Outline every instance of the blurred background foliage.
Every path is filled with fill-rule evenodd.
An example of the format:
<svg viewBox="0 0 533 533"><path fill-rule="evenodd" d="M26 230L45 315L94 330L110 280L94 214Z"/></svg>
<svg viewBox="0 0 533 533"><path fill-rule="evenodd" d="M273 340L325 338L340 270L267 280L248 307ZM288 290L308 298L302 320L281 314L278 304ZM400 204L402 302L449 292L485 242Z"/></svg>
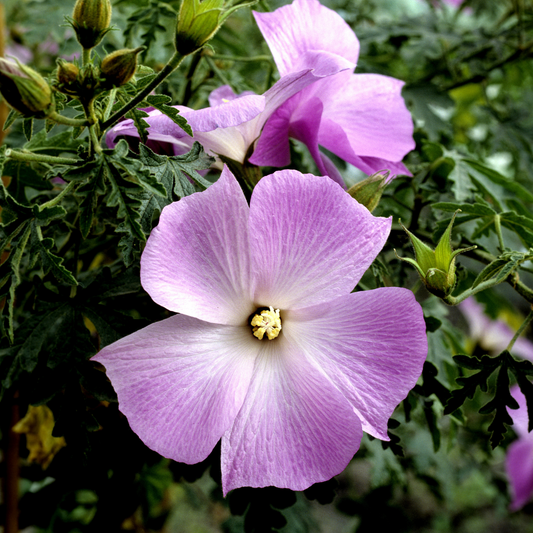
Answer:
<svg viewBox="0 0 533 533"><path fill-rule="evenodd" d="M15 305L15 346L4 340L0 350L3 490L2 513L6 518L18 512L19 527L27 532L254 532L281 531L287 533L325 532L362 533L393 527L399 532L533 532L533 503L516 513L508 512L509 496L504 466L505 449L516 437L511 429L502 435L503 443L492 450L488 427L493 417L477 412L495 394L495 375L490 376L488 392L479 391L459 410L443 415L456 378L473 373L454 364L453 354L486 354L492 349L483 337L473 338L463 314L425 292L411 267L396 258L413 254L399 220L426 242L437 243L457 205L464 208L454 227L454 246L479 245L459 260L459 288L467 289L491 256L500 255L491 211L465 211L465 206L481 205L501 215L505 243L510 250L524 252L533 246L533 62L533 3L529 0L466 0L459 10L440 0L331 0L323 2L340 13L353 28L362 44L357 72L381 73L406 81L403 93L414 120L417 147L405 160L415 177L395 179L387 188L375 214L394 217L393 233L382 254L362 280L361 289L391 284L416 289L427 318L431 351L422 378L390 422L391 442L383 443L365 436L360 450L344 473L298 494L279 489L240 489L222 498L218 448L201 464L189 466L163 459L142 444L118 410L115 395L103 372L87 360L101 346L167 315L139 287L138 254L127 268L117 250L120 236L104 230L114 216L108 206L99 206L97 227L89 239L82 239L75 228L75 205L63 221L43 224L44 235L54 239L67 268L79 277L75 304L66 304L71 288L30 260L23 262ZM206 50L189 58L159 89L176 103L204 108L210 91L226 83L236 91L264 92L276 80L277 70L249 10L240 10L229 19ZM62 19L72 11L71 0L4 0L4 50L51 77L58 57L70 58L80 50L72 30ZM113 21L115 28L96 50L100 56L124 47L147 46L140 63L158 71L171 56L175 19L180 1L114 0ZM11 161L4 169L4 182L10 194L23 204L37 197L50 198L55 184L42 180L42 169ZM531 306L506 283L478 295L484 313L517 329ZM55 136L48 146L36 120L33 143L46 153L76 152L83 142ZM56 425L42 422L47 412L35 414L37 422L19 438L9 430L32 406L48 406ZM297 142L292 145L292 165L303 172L317 173L313 161ZM14 122L3 141L9 148L23 147L27 140L21 121ZM349 185L364 177L359 171L334 158ZM258 3L258 10L272 10L287 2L270 0ZM521 279L531 287L531 270L521 269ZM30 434L43 432L29 451ZM67 131L57 125L48 137ZM41 452L36 462L28 456Z"/></svg>

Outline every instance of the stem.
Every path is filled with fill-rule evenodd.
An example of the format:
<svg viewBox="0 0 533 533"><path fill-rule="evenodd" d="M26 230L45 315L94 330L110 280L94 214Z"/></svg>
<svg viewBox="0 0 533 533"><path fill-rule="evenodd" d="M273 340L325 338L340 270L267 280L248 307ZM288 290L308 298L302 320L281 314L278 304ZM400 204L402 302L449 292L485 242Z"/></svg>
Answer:
<svg viewBox="0 0 533 533"><path fill-rule="evenodd" d="M519 275L516 271L510 278L507 278L507 282L511 284L518 294L519 294L527 301L531 304L533 304L533 291L519 279Z"/></svg>
<svg viewBox="0 0 533 533"><path fill-rule="evenodd" d="M62 124L70 126L79 127L84 127L89 125L89 122L85 119L77 119L66 117L60 114L55 111L46 117L52 120L59 124Z"/></svg>
<svg viewBox="0 0 533 533"><path fill-rule="evenodd" d="M236 56L215 54L209 57L220 60L238 61L241 62L252 62L263 61L271 63L272 61L272 56L262 55L247 57L242 57Z"/></svg>
<svg viewBox="0 0 533 533"><path fill-rule="evenodd" d="M494 218L495 227L499 243L499 248L501 253L503 253L505 248L504 245L502 232L501 223L501 219L500 215L496 214Z"/></svg>
<svg viewBox="0 0 533 533"><path fill-rule="evenodd" d="M108 96L108 100L106 108L104 112L104 120L106 120L109 118L117 92L117 88L116 87L112 89L111 89L109 94Z"/></svg>
<svg viewBox="0 0 533 533"><path fill-rule="evenodd" d="M178 68L185 57L177 52L176 51L169 61L165 66L158 74L154 80L124 106L101 124L101 130L103 131L117 123L121 117L134 108L159 85L167 77L177 68Z"/></svg>
<svg viewBox="0 0 533 533"><path fill-rule="evenodd" d="M185 76L186 82L181 100L182 105L187 106L189 101L192 96L193 92L192 86L193 80L194 75L199 64L204 54L195 54L192 58L187 72Z"/></svg>
<svg viewBox="0 0 533 533"><path fill-rule="evenodd" d="M509 344L506 349L506 350L510 352L514 344L518 338L529 324L533 318L533 306L532 308L522 324L509 343Z"/></svg>
<svg viewBox="0 0 533 533"><path fill-rule="evenodd" d="M87 49L83 48L82 55L82 66L85 66L89 64L91 60L90 58L91 54L91 49Z"/></svg>
<svg viewBox="0 0 533 533"><path fill-rule="evenodd" d="M96 129L97 125L97 119L95 114L94 103L94 97L88 101L88 103L84 106L86 115L90 123L89 130L90 139L91 143L91 155L93 150L99 155L102 153L102 148L100 144L97 133Z"/></svg>
<svg viewBox="0 0 533 533"><path fill-rule="evenodd" d="M220 80L223 84L232 86L231 84L221 71L216 65L215 61L210 57L206 55L205 58L213 72Z"/></svg>
<svg viewBox="0 0 533 533"><path fill-rule="evenodd" d="M493 278L481 283L474 288L468 289L456 297L450 295L441 299L450 305L456 305L469 297L482 291L490 288L500 283L505 280L498 280L497 278Z"/></svg>
<svg viewBox="0 0 533 533"><path fill-rule="evenodd" d="M41 211L46 208L55 206L56 205L61 201L63 197L67 195L72 189L74 187L75 183L76 182L72 181L56 196L52 199L39 206L39 211Z"/></svg>
<svg viewBox="0 0 533 533"><path fill-rule="evenodd" d="M96 125L94 124L89 127L89 130L91 142L91 144L93 149L99 156L102 152L102 148L96 132Z"/></svg>
<svg viewBox="0 0 533 533"><path fill-rule="evenodd" d="M78 163L78 159L60 157L41 154L36 154L32 152L22 151L11 149L6 149L6 157L14 160L28 162L36 162L54 164L60 164L73 165Z"/></svg>

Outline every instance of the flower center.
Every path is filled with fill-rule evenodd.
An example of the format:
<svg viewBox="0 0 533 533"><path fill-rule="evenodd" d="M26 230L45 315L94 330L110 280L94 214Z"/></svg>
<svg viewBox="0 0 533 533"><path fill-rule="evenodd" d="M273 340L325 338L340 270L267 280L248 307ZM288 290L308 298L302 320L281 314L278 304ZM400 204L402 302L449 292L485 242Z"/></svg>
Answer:
<svg viewBox="0 0 533 533"><path fill-rule="evenodd" d="M282 328L280 314L280 310L278 309L274 310L271 305L269 309L257 310L251 319L250 324L252 327L253 335L262 340L265 334L270 341L277 338Z"/></svg>

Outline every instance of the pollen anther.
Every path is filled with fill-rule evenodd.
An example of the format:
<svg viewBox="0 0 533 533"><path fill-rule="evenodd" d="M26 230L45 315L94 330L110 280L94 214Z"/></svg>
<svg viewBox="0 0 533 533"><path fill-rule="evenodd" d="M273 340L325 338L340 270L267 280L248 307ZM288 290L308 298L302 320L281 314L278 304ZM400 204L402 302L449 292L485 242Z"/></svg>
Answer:
<svg viewBox="0 0 533 533"><path fill-rule="evenodd" d="M272 306L268 310L264 310L254 316L250 323L252 327L253 333L259 340L262 340L265 334L270 341L277 338L282 328L280 314L280 310L278 309L274 310Z"/></svg>

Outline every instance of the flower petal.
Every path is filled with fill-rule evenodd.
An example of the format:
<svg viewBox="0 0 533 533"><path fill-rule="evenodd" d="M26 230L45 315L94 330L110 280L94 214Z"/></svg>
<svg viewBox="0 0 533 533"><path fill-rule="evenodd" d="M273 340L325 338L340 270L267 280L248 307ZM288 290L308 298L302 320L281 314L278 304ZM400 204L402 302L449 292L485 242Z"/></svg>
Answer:
<svg viewBox="0 0 533 533"><path fill-rule="evenodd" d="M520 438L526 438L530 436L533 438L533 433L528 432L529 421L526 398L517 384L509 390L512 396L518 404L518 409L511 409L507 406L507 410L513 421L513 429ZM508 330L512 333L510 329Z"/></svg>
<svg viewBox="0 0 533 533"><path fill-rule="evenodd" d="M197 110L193 110L184 106L174 106L187 121L194 132L206 132L215 130L219 128L229 128L250 120L260 114L265 108L265 97L248 93L232 99L214 97L214 101L220 101L221 105ZM172 139L191 138L173 121L167 116L154 109L145 120L151 126L148 130L148 139L172 142ZM118 136L140 137L131 119L127 119L110 129L106 137L106 142L109 147L113 147ZM189 140L191 145L193 141Z"/></svg>
<svg viewBox="0 0 533 533"><path fill-rule="evenodd" d="M352 63L354 69L359 55L359 43L354 33L346 22L334 11L323 6L316 0L296 0L291 4L280 8L271 13L253 13L257 23L271 51L281 76L308 66L303 59L307 51L326 51L345 58Z"/></svg>
<svg viewBox="0 0 533 533"><path fill-rule="evenodd" d="M402 81L385 76L373 74L355 74L346 79L346 83L339 87L336 95L326 99L322 98L324 105L323 118L318 143L352 164L352 156L367 157L374 157L390 161L401 161L405 155L415 147L413 136L413 121L401 95Z"/></svg>
<svg viewBox="0 0 533 533"><path fill-rule="evenodd" d="M512 501L510 508L515 511L524 506L530 499L533 495L533 439L520 439L512 443L507 449L506 464L506 469L511 487Z"/></svg>
<svg viewBox="0 0 533 533"><path fill-rule="evenodd" d="M261 179L253 193L250 206L250 240L256 304L284 309L299 308L326 301L350 292L382 248L390 231L391 219L375 217L364 207L351 197L329 178L304 175L292 170L283 170Z"/></svg>
<svg viewBox="0 0 533 533"><path fill-rule="evenodd" d="M168 458L191 464L201 461L207 457L223 434L232 425L247 392L260 342L253 338L248 327L219 326L182 315L177 315L140 330L104 348L93 359L103 364L118 396L119 408L126 416L132 429L148 447Z"/></svg>
<svg viewBox="0 0 533 533"><path fill-rule="evenodd" d="M232 428L223 436L221 462L224 494L233 489L244 486L258 487L273 486L295 490L304 490L313 483L325 481L343 470L358 449L362 435L360 423L348 402L313 363L293 345L281 336L274 341L265 344L257 360L248 394Z"/></svg>
<svg viewBox="0 0 533 533"><path fill-rule="evenodd" d="M141 283L155 302L168 309L211 322L222 324L243 325L248 317L253 312L249 254L248 219L249 209L241 189L229 170L224 169L218 181L203 192L193 194L165 207L161 215L159 225L152 231L141 258Z"/></svg>
<svg viewBox="0 0 533 533"><path fill-rule="evenodd" d="M395 408L415 385L421 373L427 354L427 341L425 323L420 305L416 301L412 292L401 288L381 288L346 295L332 301L304 309L292 310L284 314L283 332L290 342L297 344L318 364L350 402L362 423L363 430L373 436L388 441L387 423Z"/></svg>

